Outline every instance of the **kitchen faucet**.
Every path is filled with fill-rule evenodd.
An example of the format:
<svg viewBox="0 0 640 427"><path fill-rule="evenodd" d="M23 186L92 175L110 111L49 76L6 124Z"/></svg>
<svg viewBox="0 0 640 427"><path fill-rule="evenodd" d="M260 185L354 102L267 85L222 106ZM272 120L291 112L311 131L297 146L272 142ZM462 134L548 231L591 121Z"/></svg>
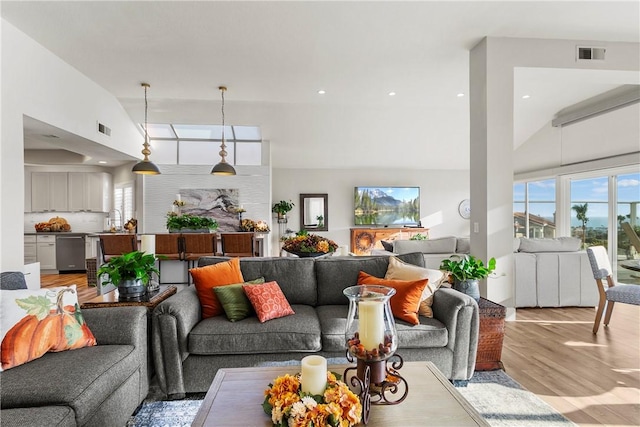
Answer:
<svg viewBox="0 0 640 427"><path fill-rule="evenodd" d="M114 208L109 211L108 216L108 224L110 228L110 231L118 231L122 230L123 224L122 222L123 220L121 212L117 209ZM112 211L114 213L113 222L111 220L111 215Z"/></svg>

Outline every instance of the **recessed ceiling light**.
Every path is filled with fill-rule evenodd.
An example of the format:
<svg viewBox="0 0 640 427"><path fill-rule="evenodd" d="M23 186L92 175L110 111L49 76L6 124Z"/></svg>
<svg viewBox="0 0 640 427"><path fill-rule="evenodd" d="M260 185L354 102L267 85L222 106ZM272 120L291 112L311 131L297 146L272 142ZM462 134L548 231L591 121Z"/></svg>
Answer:
<svg viewBox="0 0 640 427"><path fill-rule="evenodd" d="M390 92L387 94L390 96L395 96L396 94L396 92L392 92L394 91Z"/></svg>
<svg viewBox="0 0 640 427"><path fill-rule="evenodd" d="M523 94L522 99L529 99L530 97L530 95L524 95Z"/></svg>
<svg viewBox="0 0 640 427"><path fill-rule="evenodd" d="M326 91L321 89L322 90L318 90L317 93L321 95L323 95L327 92Z"/></svg>
<svg viewBox="0 0 640 427"><path fill-rule="evenodd" d="M463 93L459 93L458 92L457 97L463 97L466 95Z"/></svg>
<svg viewBox="0 0 640 427"><path fill-rule="evenodd" d="M100 164L107 164L107 161L101 160L97 162Z"/></svg>

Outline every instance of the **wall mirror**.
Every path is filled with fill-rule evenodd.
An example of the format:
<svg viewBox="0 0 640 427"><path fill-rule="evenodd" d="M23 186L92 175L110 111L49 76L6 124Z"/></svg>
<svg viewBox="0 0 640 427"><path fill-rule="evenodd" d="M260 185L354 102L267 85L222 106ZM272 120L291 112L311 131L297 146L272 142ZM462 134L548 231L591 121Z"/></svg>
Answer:
<svg viewBox="0 0 640 427"><path fill-rule="evenodd" d="M300 228L310 231L328 231L328 194L300 194Z"/></svg>

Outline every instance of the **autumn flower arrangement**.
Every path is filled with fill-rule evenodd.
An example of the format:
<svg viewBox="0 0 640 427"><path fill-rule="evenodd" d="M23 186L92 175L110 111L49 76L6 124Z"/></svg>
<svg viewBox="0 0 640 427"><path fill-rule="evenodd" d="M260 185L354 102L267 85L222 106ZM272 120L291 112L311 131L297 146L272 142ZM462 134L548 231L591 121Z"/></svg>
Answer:
<svg viewBox="0 0 640 427"><path fill-rule="evenodd" d="M285 239L283 245L284 250L291 253L324 253L335 252L339 246L334 241L315 234L310 234L303 230L297 233L296 236Z"/></svg>
<svg viewBox="0 0 640 427"><path fill-rule="evenodd" d="M312 395L301 391L300 375L286 375L276 378L273 384L269 384L269 388L265 390L265 399L263 403L263 408L266 414L271 416L272 424L277 427L350 427L360 423L362 414L362 406L358 397L350 390L346 384L338 379L336 374L327 371L327 386L323 395Z"/></svg>

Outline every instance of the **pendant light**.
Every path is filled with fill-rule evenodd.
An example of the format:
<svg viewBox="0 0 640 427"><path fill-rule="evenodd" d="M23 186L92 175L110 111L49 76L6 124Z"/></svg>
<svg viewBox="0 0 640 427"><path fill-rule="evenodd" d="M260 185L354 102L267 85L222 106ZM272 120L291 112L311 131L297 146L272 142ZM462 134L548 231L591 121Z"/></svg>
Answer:
<svg viewBox="0 0 640 427"><path fill-rule="evenodd" d="M227 153L226 148L224 135L225 127L224 100L224 95L227 88L224 86L220 86L219 89L221 91L222 101L222 140L219 154L221 158L220 162L214 166L210 173L213 175L236 175L236 172L232 165L228 164L226 160Z"/></svg>
<svg viewBox="0 0 640 427"><path fill-rule="evenodd" d="M147 94L147 89L151 86L147 83L141 83L141 86L144 87L145 99L144 133L144 139L143 150L140 152L144 155L144 159L139 162L132 168L132 172L137 174L152 175L156 175L160 174L160 170L154 163L150 161L148 157L151 153L150 148L148 131L147 118L148 111Z"/></svg>

